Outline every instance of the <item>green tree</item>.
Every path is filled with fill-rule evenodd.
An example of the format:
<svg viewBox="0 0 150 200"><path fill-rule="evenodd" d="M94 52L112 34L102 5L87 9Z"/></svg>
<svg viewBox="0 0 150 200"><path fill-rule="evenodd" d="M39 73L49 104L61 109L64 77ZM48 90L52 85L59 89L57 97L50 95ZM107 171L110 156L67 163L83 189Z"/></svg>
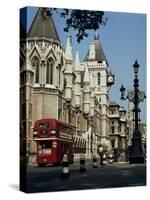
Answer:
<svg viewBox="0 0 150 200"><path fill-rule="evenodd" d="M52 16L53 12L57 12L60 16L64 18L66 22L66 26L64 27L64 31L67 32L72 28L73 29L76 31L77 31L76 38L77 36L77 41L79 42L85 38L85 37L89 37L88 36L87 30L95 30L99 29L100 25L104 25L106 24L107 18L104 18L104 12L102 11L97 11L81 10L63 9L58 9L55 8L51 9L47 9L47 14Z"/></svg>

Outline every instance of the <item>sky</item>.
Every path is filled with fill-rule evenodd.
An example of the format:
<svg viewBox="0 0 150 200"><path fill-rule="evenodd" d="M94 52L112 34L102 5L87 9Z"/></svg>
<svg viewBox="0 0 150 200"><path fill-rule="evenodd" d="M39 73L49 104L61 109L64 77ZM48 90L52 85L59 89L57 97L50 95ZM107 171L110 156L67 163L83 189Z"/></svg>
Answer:
<svg viewBox="0 0 150 200"><path fill-rule="evenodd" d="M126 89L126 93L129 90L133 90L133 82L134 76L133 65L136 59L140 65L139 74L139 80L140 90L146 92L146 15L142 14L115 12L105 12L104 17L108 18L106 26L100 26L99 30L98 30L100 41L109 64L109 68L115 76L115 81L114 85L110 88L110 101L115 101L119 104L127 109L128 107L128 101L120 101L120 88L122 83ZM79 43L77 43L74 29L69 32L72 37L73 52L74 58L77 48L79 52L80 60L81 62L87 53L90 43L93 41L95 32L93 31L88 31L89 36ZM62 30L65 26L64 20L58 14L54 13L53 16L56 28L63 46L64 47L66 46L67 34ZM28 30L38 9L34 7L28 7L27 18L27 28ZM141 120L146 123L146 99L144 102L140 103L141 113Z"/></svg>

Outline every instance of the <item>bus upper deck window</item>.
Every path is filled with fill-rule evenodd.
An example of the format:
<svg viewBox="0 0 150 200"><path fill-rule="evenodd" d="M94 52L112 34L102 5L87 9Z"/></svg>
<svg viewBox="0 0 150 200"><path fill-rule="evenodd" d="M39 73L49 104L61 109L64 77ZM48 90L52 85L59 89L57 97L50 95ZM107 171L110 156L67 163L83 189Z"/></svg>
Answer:
<svg viewBox="0 0 150 200"><path fill-rule="evenodd" d="M40 123L39 126L41 128L49 128L49 123Z"/></svg>

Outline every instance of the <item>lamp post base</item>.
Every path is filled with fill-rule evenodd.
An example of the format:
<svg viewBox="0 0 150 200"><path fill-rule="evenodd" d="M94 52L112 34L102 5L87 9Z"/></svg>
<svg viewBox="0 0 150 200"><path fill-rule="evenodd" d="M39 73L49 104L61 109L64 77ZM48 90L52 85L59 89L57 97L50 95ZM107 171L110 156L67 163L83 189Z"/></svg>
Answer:
<svg viewBox="0 0 150 200"><path fill-rule="evenodd" d="M141 139L140 137L133 137L132 140L132 145L129 150L129 163L132 164L144 163L145 161L145 160L142 148Z"/></svg>
<svg viewBox="0 0 150 200"><path fill-rule="evenodd" d="M132 164L136 164L145 163L145 160L143 155L132 155L134 156L130 155L129 156L129 163Z"/></svg>

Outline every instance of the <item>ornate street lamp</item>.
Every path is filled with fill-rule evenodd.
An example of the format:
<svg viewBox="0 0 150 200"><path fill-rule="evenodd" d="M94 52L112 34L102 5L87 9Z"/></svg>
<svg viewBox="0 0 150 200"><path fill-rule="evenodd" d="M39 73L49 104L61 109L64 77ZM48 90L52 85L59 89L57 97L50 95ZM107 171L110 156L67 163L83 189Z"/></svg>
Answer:
<svg viewBox="0 0 150 200"><path fill-rule="evenodd" d="M143 101L146 97L144 92L139 90L139 84L138 73L139 65L137 61L138 60L136 60L133 66L134 70L134 76L135 74L134 81L134 90L129 92L125 98L125 89L122 84L120 89L121 95L121 100L125 100L128 99L131 103L132 101L134 105L133 114L134 112L134 117L133 122L134 120L134 126L132 142L131 148L129 150L129 161L131 164L134 163L144 163L144 156L142 148L141 138L141 134L139 130L139 120L140 122L139 115L140 110L139 105L139 103Z"/></svg>

